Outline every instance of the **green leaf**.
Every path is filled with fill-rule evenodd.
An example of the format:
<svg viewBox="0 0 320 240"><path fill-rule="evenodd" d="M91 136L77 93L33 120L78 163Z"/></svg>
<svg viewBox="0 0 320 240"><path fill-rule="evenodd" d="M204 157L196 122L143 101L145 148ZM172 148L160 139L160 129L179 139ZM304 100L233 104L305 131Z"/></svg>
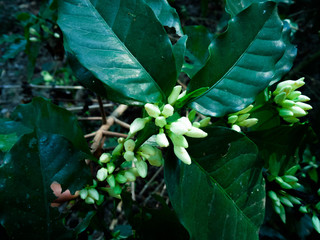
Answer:
<svg viewBox="0 0 320 240"><path fill-rule="evenodd" d="M7 135L1 134L0 135L0 151L6 152L10 150L16 142L17 142L18 138L15 132L10 134L5 134Z"/></svg>
<svg viewBox="0 0 320 240"><path fill-rule="evenodd" d="M60 183L63 191L69 189L72 194L91 180L90 171L84 161L89 155L90 151L74 116L66 110L60 108L41 98L36 98L31 103L19 106L11 116L15 121L5 121L6 130L1 126L0 131L9 133L16 131L17 141L9 152L3 154L0 163L0 193L0 218L0 222L6 229L8 234L15 239L70 239L73 233L65 228L62 221L63 215L57 209L50 206L51 202L56 199L50 186L54 182ZM21 131L20 126L24 125L25 130Z"/></svg>
<svg viewBox="0 0 320 240"><path fill-rule="evenodd" d="M181 37L173 47L173 51L175 58L176 63L177 77L178 78L182 68L184 60L186 48L187 36L185 35Z"/></svg>
<svg viewBox="0 0 320 240"><path fill-rule="evenodd" d="M175 9L171 7L167 1L168 0L145 0L145 1L150 8L151 6L151 8L156 16L163 26L173 27L178 35L182 36L184 34L183 33L179 17Z"/></svg>
<svg viewBox="0 0 320 240"><path fill-rule="evenodd" d="M112 91L116 94L121 94L140 103L165 101L165 96L169 95L176 82L176 66L171 43L165 31L149 6L142 0L135 1L131 0L124 1L102 0L93 1L85 0L76 1L76 0L61 1L59 3L59 8L58 23L64 34L65 44L66 50L75 56L81 64L106 86L107 89ZM95 84L92 80L88 82L84 79L80 79L84 85Z"/></svg>
<svg viewBox="0 0 320 240"><path fill-rule="evenodd" d="M204 68L196 74L190 83L191 90L206 86L210 88L208 92L198 98L192 103L192 107L202 114L219 117L229 113L238 111L244 108L253 102L257 94L266 88L269 84L279 80L283 74L291 68L293 59L296 52L295 48L287 41L288 30L283 28L283 24L278 15L275 3L269 2L264 3L253 4L229 21L229 25L227 31L215 39L211 44L209 48L210 52L210 56Z"/></svg>
<svg viewBox="0 0 320 240"><path fill-rule="evenodd" d="M187 59L183 66L183 71L191 78L204 66L209 56L208 48L210 44L213 39L213 35L203 26L188 26L184 27L184 33L188 36L187 47L186 55Z"/></svg>
<svg viewBox="0 0 320 240"><path fill-rule="evenodd" d="M190 239L199 239L203 240L210 239L232 239L241 240L258 239L259 228L263 221L264 215L265 196L264 181L262 175L262 165L257 159L257 148L250 140L243 135L227 128L221 127L209 127L204 129L209 135L203 139L188 139L189 145L188 151L192 159L193 163L189 166L174 158L170 159L165 162L165 178L170 200L181 222L188 231L190 235Z"/></svg>
<svg viewBox="0 0 320 240"><path fill-rule="evenodd" d="M204 88L200 88L194 91L190 92L183 97L177 100L175 104L176 109L177 108L181 108L194 98L195 98L201 95L207 91L209 89L206 87L202 87Z"/></svg>

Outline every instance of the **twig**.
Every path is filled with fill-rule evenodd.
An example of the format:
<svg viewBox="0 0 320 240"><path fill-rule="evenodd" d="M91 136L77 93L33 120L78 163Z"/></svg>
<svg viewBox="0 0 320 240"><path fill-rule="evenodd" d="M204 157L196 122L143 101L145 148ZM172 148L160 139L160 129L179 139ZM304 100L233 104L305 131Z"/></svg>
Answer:
<svg viewBox="0 0 320 240"><path fill-rule="evenodd" d="M131 182L131 192L132 200L135 201L136 200L135 191L135 182L133 182L135 181ZM132 168L136 167L135 166L134 162L132 160Z"/></svg>
<svg viewBox="0 0 320 240"><path fill-rule="evenodd" d="M75 107L65 108L69 111L81 111L83 108L83 106L78 106L80 107ZM98 109L99 107L99 105L97 104L92 105L88 106L89 110ZM107 104L103 104L104 109L106 107L111 107L115 105L109 103Z"/></svg>
<svg viewBox="0 0 320 240"><path fill-rule="evenodd" d="M101 121L102 119L102 117L79 117L78 120L83 121ZM129 129L130 127L131 126L127 123L120 120L116 118L114 118L115 123L121 126L122 127Z"/></svg>
<svg viewBox="0 0 320 240"><path fill-rule="evenodd" d="M41 85L29 84L31 85L27 85L32 88L45 89L65 89L78 90L82 90L85 89L81 86L69 86L51 85ZM0 85L0 88L6 89L21 88L22 88L21 85Z"/></svg>
<svg viewBox="0 0 320 240"><path fill-rule="evenodd" d="M143 204L145 207L146 204L152 196L154 193L158 192L163 185L165 184L163 179L161 182L152 193L152 194L151 194L144 200Z"/></svg>
<svg viewBox="0 0 320 240"><path fill-rule="evenodd" d="M104 108L101 97L99 96L97 96L98 101L99 105L99 107L102 119L102 124L106 124L107 120L106 122L106 117L105 113Z"/></svg>
<svg viewBox="0 0 320 240"><path fill-rule="evenodd" d="M103 130L103 134L109 136L117 137L121 137L125 138L129 136L126 134L116 132L108 131Z"/></svg>
<svg viewBox="0 0 320 240"><path fill-rule="evenodd" d="M146 191L149 186L159 174L163 169L163 167L162 165L152 177L144 186L142 190L140 191L139 196L142 196L145 191Z"/></svg>

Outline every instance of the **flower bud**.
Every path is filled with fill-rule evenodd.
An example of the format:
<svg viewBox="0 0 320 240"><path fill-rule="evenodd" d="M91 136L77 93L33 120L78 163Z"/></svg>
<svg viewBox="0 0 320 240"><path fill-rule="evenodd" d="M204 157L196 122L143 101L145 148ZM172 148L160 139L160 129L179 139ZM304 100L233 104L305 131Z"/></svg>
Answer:
<svg viewBox="0 0 320 240"><path fill-rule="evenodd" d="M88 196L85 200L85 203L90 204L94 204L95 202L96 201L92 198Z"/></svg>
<svg viewBox="0 0 320 240"><path fill-rule="evenodd" d="M123 144L121 143L120 145L119 143L113 151L112 154L114 157L118 157L121 156L123 149Z"/></svg>
<svg viewBox="0 0 320 240"><path fill-rule="evenodd" d="M195 118L197 112L195 112L197 111L193 109L188 113L188 117L189 121L193 121Z"/></svg>
<svg viewBox="0 0 320 240"><path fill-rule="evenodd" d="M247 119L243 121L238 123L239 126L246 127L248 128L254 126L256 123L257 125L258 119L256 118L249 118L251 119Z"/></svg>
<svg viewBox="0 0 320 240"><path fill-rule="evenodd" d="M232 115L228 117L228 122L229 124L233 124L238 120L238 116L236 115Z"/></svg>
<svg viewBox="0 0 320 240"><path fill-rule="evenodd" d="M102 168L97 171L97 175L96 176L99 181L103 181L107 178L108 174L108 172L106 168Z"/></svg>
<svg viewBox="0 0 320 240"><path fill-rule="evenodd" d="M297 198L290 195L285 196L289 199L289 201L293 203L294 204L299 204L300 206L301 202L298 198Z"/></svg>
<svg viewBox="0 0 320 240"><path fill-rule="evenodd" d="M115 167L114 163L110 163L112 162L108 163L107 164L107 169L109 174L112 174L115 169Z"/></svg>
<svg viewBox="0 0 320 240"><path fill-rule="evenodd" d="M286 175L282 176L282 179L286 182L288 183L293 182L298 182L298 178L294 176L290 175Z"/></svg>
<svg viewBox="0 0 320 240"><path fill-rule="evenodd" d="M162 115L166 117L166 118L172 116L174 112L174 108L169 104L167 104L163 107L162 114Z"/></svg>
<svg viewBox="0 0 320 240"><path fill-rule="evenodd" d="M130 171L125 171L124 175L127 179L128 181L133 182L136 180L136 176Z"/></svg>
<svg viewBox="0 0 320 240"><path fill-rule="evenodd" d="M201 126L200 122L193 122L192 125L193 127L200 128Z"/></svg>
<svg viewBox="0 0 320 240"><path fill-rule="evenodd" d="M139 152L143 154L144 157L148 159L149 157L154 155L156 154L156 150L154 149L157 149L152 146L147 144L142 145L139 149Z"/></svg>
<svg viewBox="0 0 320 240"><path fill-rule="evenodd" d="M286 86L282 88L279 93L283 93L282 92L286 93L286 97L287 96L292 92L292 87L290 86Z"/></svg>
<svg viewBox="0 0 320 240"><path fill-rule="evenodd" d="M308 213L308 210L306 206L300 206L299 211L302 213Z"/></svg>
<svg viewBox="0 0 320 240"><path fill-rule="evenodd" d="M293 205L290 201L290 200L283 196L280 196L280 201L285 205L289 207L293 207Z"/></svg>
<svg viewBox="0 0 320 240"><path fill-rule="evenodd" d="M269 197L275 201L278 201L279 199L277 195L274 191L269 191L268 194Z"/></svg>
<svg viewBox="0 0 320 240"><path fill-rule="evenodd" d="M284 108L280 109L279 110L279 115L282 117L289 117L294 116L293 112L291 110Z"/></svg>
<svg viewBox="0 0 320 240"><path fill-rule="evenodd" d="M29 33L33 35L40 36L39 34L34 28L30 27L29 29Z"/></svg>
<svg viewBox="0 0 320 240"><path fill-rule="evenodd" d="M60 38L60 34L56 32L52 35L56 38Z"/></svg>
<svg viewBox="0 0 320 240"><path fill-rule="evenodd" d="M115 179L118 183L123 184L127 182L127 178L121 173L118 173L115 178Z"/></svg>
<svg viewBox="0 0 320 240"><path fill-rule="evenodd" d="M186 90L185 90L180 94L179 95L177 99L179 99L185 96L186 94Z"/></svg>
<svg viewBox="0 0 320 240"><path fill-rule="evenodd" d="M192 128L192 125L190 121L187 117L182 117L178 119L177 122L180 122L184 124L188 131L189 130Z"/></svg>
<svg viewBox="0 0 320 240"><path fill-rule="evenodd" d="M189 131L185 133L186 136L194 138L203 138L207 136L208 134L202 130L198 128L192 127Z"/></svg>
<svg viewBox="0 0 320 240"><path fill-rule="evenodd" d="M171 140L175 146L179 146L181 147L188 148L188 143L186 139L183 135L178 135L173 133L169 133L169 136Z"/></svg>
<svg viewBox="0 0 320 240"><path fill-rule="evenodd" d="M241 130L240 126L239 126L235 124L234 125L233 124L231 128L236 131L239 132L241 132Z"/></svg>
<svg viewBox="0 0 320 240"><path fill-rule="evenodd" d="M300 121L298 118L294 117L284 117L283 119L287 122L291 123L295 123Z"/></svg>
<svg viewBox="0 0 320 240"><path fill-rule="evenodd" d="M117 140L118 144L123 143L124 143L125 139L123 137L119 137Z"/></svg>
<svg viewBox="0 0 320 240"><path fill-rule="evenodd" d="M151 156L147 159L150 164L150 165L154 166L159 167L163 164L163 159L161 150L160 150L156 148L156 154L155 154L152 156Z"/></svg>
<svg viewBox="0 0 320 240"><path fill-rule="evenodd" d="M177 100L180 93L182 89L183 88L179 85L177 86L175 86L172 91L168 98L168 103L171 105L173 105L176 101Z"/></svg>
<svg viewBox="0 0 320 240"><path fill-rule="evenodd" d="M309 97L304 95L300 95L297 99L297 101L301 102L305 102L310 101L310 98Z"/></svg>
<svg viewBox="0 0 320 240"><path fill-rule="evenodd" d="M294 82L292 85L293 90L297 90L295 89L302 87L304 84L305 86L304 77L301 78L295 81Z"/></svg>
<svg viewBox="0 0 320 240"><path fill-rule="evenodd" d="M110 186L110 187L114 188L116 184L116 181L114 176L113 175L109 175L107 178L107 181Z"/></svg>
<svg viewBox="0 0 320 240"><path fill-rule="evenodd" d="M129 171L135 175L135 177L136 177L140 176L136 167L132 167L134 168L131 168L127 171Z"/></svg>
<svg viewBox="0 0 320 240"><path fill-rule="evenodd" d="M80 198L84 200L84 198L85 200L88 195L88 191L85 187L85 189L80 190L79 195L80 193Z"/></svg>
<svg viewBox="0 0 320 240"><path fill-rule="evenodd" d="M145 103L145 107L144 105L146 112L147 110L148 115L154 118L158 117L160 114L160 110L158 106L154 104L147 103L146 105Z"/></svg>
<svg viewBox="0 0 320 240"><path fill-rule="evenodd" d="M287 189L292 189L292 186L289 184L283 181L281 177L276 177L275 179L276 181L282 188Z"/></svg>
<svg viewBox="0 0 320 240"><path fill-rule="evenodd" d="M131 139L127 139L129 140L125 141L124 145L125 149L125 151L132 151L133 153L135 146L135 141Z"/></svg>
<svg viewBox="0 0 320 240"><path fill-rule="evenodd" d="M188 130L186 126L181 122L175 122L171 123L170 127L170 131L171 131L176 134L178 135L182 135L186 133Z"/></svg>
<svg viewBox="0 0 320 240"><path fill-rule="evenodd" d="M126 161L133 161L135 159L134 152L130 151L126 151L123 156Z"/></svg>
<svg viewBox="0 0 320 240"><path fill-rule="evenodd" d="M134 134L139 131L143 129L148 121L151 119L147 118L137 118L131 123L130 128L130 134Z"/></svg>
<svg viewBox="0 0 320 240"><path fill-rule="evenodd" d="M99 161L102 163L108 163L111 159L111 154L109 153L104 153L100 156Z"/></svg>
<svg viewBox="0 0 320 240"><path fill-rule="evenodd" d="M245 108L241 110L236 113L236 114L240 115L238 114L244 114L250 112L252 110L253 106L251 103L250 105Z"/></svg>
<svg viewBox="0 0 320 240"><path fill-rule="evenodd" d="M211 118L209 117L207 117L203 119L200 121L200 127L207 127L209 124L211 120Z"/></svg>
<svg viewBox="0 0 320 240"><path fill-rule="evenodd" d="M276 104L280 104L286 99L286 95L288 95L284 92L282 92L278 94L274 97L274 100Z"/></svg>
<svg viewBox="0 0 320 240"><path fill-rule="evenodd" d="M301 102L296 102L296 106L297 106L306 111L309 110L313 109L312 108L312 106L308 104Z"/></svg>
<svg viewBox="0 0 320 240"><path fill-rule="evenodd" d="M99 194L97 190L93 188L89 188L91 189L88 189L88 197L90 197L95 200L98 201L99 199Z"/></svg>
<svg viewBox="0 0 320 240"><path fill-rule="evenodd" d="M188 153L185 148L178 146L174 146L174 152L177 157L183 162L188 165L192 164L191 163L191 159Z"/></svg>
<svg viewBox="0 0 320 240"><path fill-rule="evenodd" d="M297 98L301 95L301 92L299 91L294 91L289 94L287 96L288 99L293 100Z"/></svg>
<svg viewBox="0 0 320 240"><path fill-rule="evenodd" d="M161 147L167 147L169 146L169 142L165 134L166 133L159 133L158 135L157 133L156 140L157 144Z"/></svg>
<svg viewBox="0 0 320 240"><path fill-rule="evenodd" d="M161 128L162 128L167 124L166 119L164 116L160 116L156 118L155 121L155 125Z"/></svg>
<svg viewBox="0 0 320 240"><path fill-rule="evenodd" d="M248 113L240 115L239 114L237 122L241 122L247 119L250 115L251 114Z"/></svg>
<svg viewBox="0 0 320 240"><path fill-rule="evenodd" d="M297 106L294 106L289 109L293 112L295 118L296 117L302 117L308 114L306 113L308 112L306 112L301 108Z"/></svg>
<svg viewBox="0 0 320 240"><path fill-rule="evenodd" d="M148 168L147 163L141 160L138 160L135 164L136 167L139 174L142 178L145 178L147 175Z"/></svg>
<svg viewBox="0 0 320 240"><path fill-rule="evenodd" d="M281 104L281 106L285 108L289 108L295 105L295 102L291 100L284 100Z"/></svg>

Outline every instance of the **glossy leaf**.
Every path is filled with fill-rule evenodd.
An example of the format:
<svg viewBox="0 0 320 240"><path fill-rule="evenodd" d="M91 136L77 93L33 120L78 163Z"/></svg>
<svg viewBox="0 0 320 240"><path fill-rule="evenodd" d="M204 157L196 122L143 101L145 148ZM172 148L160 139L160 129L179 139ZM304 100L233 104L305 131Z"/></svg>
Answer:
<svg viewBox="0 0 320 240"><path fill-rule="evenodd" d="M73 232L66 229L63 225L62 219L63 215L57 209L50 206L51 202L56 199L50 186L53 182L57 182L61 184L63 191L69 189L73 194L91 180L90 171L85 163L84 159L88 157L89 150L86 142L74 116L66 110L60 108L41 98L35 98L32 103L19 106L12 115L16 121L6 121L7 128L7 132L13 132L16 128L16 135L18 139L11 150L3 154L0 163L0 193L0 218L0 222L6 229L8 234L15 239L67 239L71 238ZM22 133L19 127L23 125L27 129Z"/></svg>
<svg viewBox="0 0 320 240"><path fill-rule="evenodd" d="M188 139L189 145L188 151L192 159L192 163L189 167L173 157L165 162L165 177L170 200L181 222L188 231L190 235L190 239L200 240L213 239L243 240L258 239L259 226L263 223L265 199L264 181L262 175L262 165L257 159L257 148L250 140L243 135L227 128L219 127L211 127L203 129L208 133L208 137L201 139Z"/></svg>
<svg viewBox="0 0 320 240"><path fill-rule="evenodd" d="M209 47L210 52L210 56L204 68L200 70L190 83L191 90L206 86L210 87L208 92L196 99L192 104L195 109L204 115L217 116L223 116L228 113L239 111L253 102L257 94L264 89L271 83L278 81L291 67L296 50L288 41L288 29L283 27L283 24L278 15L275 3L269 2L264 3L253 4L229 21L229 25L227 31L215 39Z"/></svg>
<svg viewBox="0 0 320 240"><path fill-rule="evenodd" d="M58 23L64 34L66 50L76 57L80 63L98 79L102 82L104 86L115 94L120 93L128 98L140 103L165 101L165 96L169 95L176 81L176 70L175 61L170 41L165 31L149 6L142 0L135 1L131 0L123 1L101 0L95 1L83 0L77 1L75 0L59 1L59 15ZM80 79L85 86L92 84L96 84L92 79L88 82L84 79Z"/></svg>
<svg viewBox="0 0 320 240"><path fill-rule="evenodd" d="M184 60L186 49L187 36L185 35L181 37L173 47L173 51L175 58L176 63L177 77L178 78L182 68Z"/></svg>
<svg viewBox="0 0 320 240"><path fill-rule="evenodd" d="M179 17L175 9L171 7L167 1L168 0L144 0L153 11L156 16L163 26L172 27L175 29L176 33L177 34L181 36L183 35L183 33Z"/></svg>
<svg viewBox="0 0 320 240"><path fill-rule="evenodd" d="M185 33L188 37L186 55L187 59L183 66L183 71L191 78L204 66L209 56L209 52L208 48L210 44L213 39L213 35L203 26L187 26L183 28Z"/></svg>

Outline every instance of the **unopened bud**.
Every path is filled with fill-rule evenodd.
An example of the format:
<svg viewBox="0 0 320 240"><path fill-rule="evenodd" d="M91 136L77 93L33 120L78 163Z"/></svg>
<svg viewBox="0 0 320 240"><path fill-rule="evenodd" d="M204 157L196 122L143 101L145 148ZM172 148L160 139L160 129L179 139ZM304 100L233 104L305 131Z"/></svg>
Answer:
<svg viewBox="0 0 320 240"><path fill-rule="evenodd" d="M285 175L281 177L283 178L282 179L286 182L288 183L293 182L297 182L298 180L298 178L294 176L290 175Z"/></svg>
<svg viewBox="0 0 320 240"><path fill-rule="evenodd" d="M151 119L147 118L137 118L131 123L130 128L130 134L134 134L139 131L143 129L148 121Z"/></svg>
<svg viewBox="0 0 320 240"><path fill-rule="evenodd" d="M309 110L313 109L312 108L312 106L308 104L301 102L296 102L296 106L297 106L306 111Z"/></svg>
<svg viewBox="0 0 320 240"><path fill-rule="evenodd" d="M103 181L107 178L108 174L108 172L106 168L102 168L97 171L97 175L96 176L99 181Z"/></svg>
<svg viewBox="0 0 320 240"><path fill-rule="evenodd" d="M124 175L127 179L128 181L133 182L137 179L136 178L134 174L130 171L125 171Z"/></svg>
<svg viewBox="0 0 320 240"><path fill-rule="evenodd" d="M280 201L285 205L289 207L293 207L293 205L290 201L290 200L283 196L280 196Z"/></svg>
<svg viewBox="0 0 320 240"><path fill-rule="evenodd" d="M38 42L40 40L38 38L34 37L30 37L29 40L31 42Z"/></svg>
<svg viewBox="0 0 320 240"><path fill-rule="evenodd" d="M174 108L169 104L167 104L163 107L162 114L162 115L166 117L166 118L172 116L174 112Z"/></svg>
<svg viewBox="0 0 320 240"><path fill-rule="evenodd" d="M195 112L197 111L193 109L189 112L188 117L189 121L193 121L195 118L197 112Z"/></svg>
<svg viewBox="0 0 320 240"><path fill-rule="evenodd" d="M127 178L121 173L118 173L115 178L115 179L118 183L123 184L127 182Z"/></svg>
<svg viewBox="0 0 320 240"><path fill-rule="evenodd" d="M88 194L88 190L86 189L82 189L81 191L80 189L79 195L80 193L80 198L84 200L85 199L87 198Z"/></svg>
<svg viewBox="0 0 320 240"><path fill-rule="evenodd" d="M251 105L250 105L245 108L241 110L236 113L236 114L240 115L238 114L243 114L247 113L251 111L253 107L252 103Z"/></svg>
<svg viewBox="0 0 320 240"><path fill-rule="evenodd" d="M157 133L156 140L157 144L161 147L167 147L169 146L169 142L165 134L166 133L159 133L158 135Z"/></svg>
<svg viewBox="0 0 320 240"><path fill-rule="evenodd" d="M156 154L152 155L154 156L151 156L147 159L150 164L150 165L154 166L159 167L163 164L163 159L161 150L160 150L156 148L155 147L156 151Z"/></svg>
<svg viewBox="0 0 320 240"><path fill-rule="evenodd" d="M140 161L138 160L135 164L136 167L139 174L142 178L145 178L147 175L148 168L147 163L141 160Z"/></svg>
<svg viewBox="0 0 320 240"><path fill-rule="evenodd" d="M257 125L258 119L256 118L249 118L251 119L247 119L243 121L238 123L239 126L245 127L249 128L255 125L256 123Z"/></svg>
<svg viewBox="0 0 320 240"><path fill-rule="evenodd" d="M203 138L207 136L208 134L202 130L198 128L192 127L189 131L185 133L186 136L194 138Z"/></svg>
<svg viewBox="0 0 320 240"><path fill-rule="evenodd" d="M167 124L166 119L164 116L160 116L156 118L155 121L155 125L161 128L162 128Z"/></svg>
<svg viewBox="0 0 320 240"><path fill-rule="evenodd" d="M291 100L286 100L282 102L281 105L281 106L285 108L289 108L295 105L295 102Z"/></svg>
<svg viewBox="0 0 320 240"><path fill-rule="evenodd" d="M248 113L240 115L239 114L237 122L241 122L247 119L250 115L251 114Z"/></svg>
<svg viewBox="0 0 320 240"><path fill-rule="evenodd" d="M29 29L29 33L33 35L40 36L39 34L34 28L30 27Z"/></svg>
<svg viewBox="0 0 320 240"><path fill-rule="evenodd" d="M274 191L269 191L268 194L269 197L275 201L278 201L279 199L277 195Z"/></svg>
<svg viewBox="0 0 320 240"><path fill-rule="evenodd" d="M189 130L190 130L192 126L192 125L190 121L187 117L182 117L178 119L177 122L180 122L184 124L188 131Z"/></svg>
<svg viewBox="0 0 320 240"><path fill-rule="evenodd" d="M118 157L122 155L123 148L123 144L121 143L120 145L119 143L113 151L112 154L114 157Z"/></svg>
<svg viewBox="0 0 320 240"><path fill-rule="evenodd" d="M130 151L126 151L124 154L124 156L123 156L126 161L133 161L135 159L134 152Z"/></svg>
<svg viewBox="0 0 320 240"><path fill-rule="evenodd" d="M109 153L104 153L100 156L99 161L102 163L108 163L111 159L111 154Z"/></svg>
<svg viewBox="0 0 320 240"><path fill-rule="evenodd" d="M186 94L186 90L185 90L180 94L179 95L177 99L179 99L185 96Z"/></svg>
<svg viewBox="0 0 320 240"><path fill-rule="evenodd" d="M175 146L179 146L181 147L188 148L188 143L186 139L183 135L178 135L174 133L169 133L169 136Z"/></svg>
<svg viewBox="0 0 320 240"><path fill-rule="evenodd" d="M145 107L144 105L146 112L147 110L148 115L154 118L158 117L160 114L160 110L158 106L154 104L147 103L146 105L145 103Z"/></svg>
<svg viewBox="0 0 320 240"><path fill-rule="evenodd" d="M156 154L156 150L154 149L157 149L152 146L147 144L145 144L143 145L139 148L139 152L143 154L143 156L147 158L147 159L151 156L155 155Z"/></svg>
<svg viewBox="0 0 320 240"><path fill-rule="evenodd" d="M292 92L288 95L287 96L288 99L293 100L297 98L301 95L301 92L299 91L294 91Z"/></svg>
<svg viewBox="0 0 320 240"><path fill-rule="evenodd" d="M96 201L92 198L88 196L85 200L85 203L90 204L94 204L95 202Z"/></svg>
<svg viewBox="0 0 320 240"><path fill-rule="evenodd" d="M300 95L297 99L297 101L301 102L305 102L310 101L310 98L309 97L304 95Z"/></svg>
<svg viewBox="0 0 320 240"><path fill-rule="evenodd" d="M88 196L97 201L99 200L99 194L97 190L93 188L89 188L91 189L88 189Z"/></svg>
<svg viewBox="0 0 320 240"><path fill-rule="evenodd" d="M287 96L292 92L292 87L290 86L286 86L282 88L279 93L283 93L282 92L286 93L286 97Z"/></svg>
<svg viewBox="0 0 320 240"><path fill-rule="evenodd" d="M293 113L295 117L302 117L308 114L307 113L306 111L305 111L301 108L297 106L294 106L289 109L293 112Z"/></svg>
<svg viewBox="0 0 320 240"><path fill-rule="evenodd" d="M114 163L107 163L107 169L109 174L112 174L115 169L115 167Z"/></svg>
<svg viewBox="0 0 320 240"><path fill-rule="evenodd" d="M124 143L125 139L123 137L119 137L117 141L119 144L122 143Z"/></svg>
<svg viewBox="0 0 320 240"><path fill-rule="evenodd" d="M289 184L283 181L284 180L280 177L276 177L275 179L276 181L282 188L287 189L292 189L292 186Z"/></svg>
<svg viewBox="0 0 320 240"><path fill-rule="evenodd" d="M282 117L289 117L294 116L293 112L291 110L284 108L280 109L279 110L279 115Z"/></svg>
<svg viewBox="0 0 320 240"><path fill-rule="evenodd" d="M203 119L200 121L200 127L207 127L209 124L211 120L211 118L209 117L207 117Z"/></svg>
<svg viewBox="0 0 320 240"><path fill-rule="evenodd" d="M233 124L238 120L238 116L236 115L232 115L228 117L228 122L229 124Z"/></svg>
<svg viewBox="0 0 320 240"><path fill-rule="evenodd" d="M171 131L176 134L178 135L182 135L186 133L188 130L186 126L181 122L175 122L171 123L170 127L170 131Z"/></svg>
<svg viewBox="0 0 320 240"><path fill-rule="evenodd" d="M173 105L176 101L177 100L180 93L182 89L183 88L179 85L180 86L175 86L172 91L168 98L168 103L171 105Z"/></svg>
<svg viewBox="0 0 320 240"><path fill-rule="evenodd" d="M114 188L116 184L116 181L114 176L113 175L109 175L107 178L107 181L110 186L110 187Z"/></svg>
<svg viewBox="0 0 320 240"><path fill-rule="evenodd" d="M178 146L174 146L174 152L177 157L183 162L188 165L192 164L191 163L191 159L188 153L185 148Z"/></svg>
<svg viewBox="0 0 320 240"><path fill-rule="evenodd" d="M53 35L55 38L60 38L60 34L55 32Z"/></svg>
<svg viewBox="0 0 320 240"><path fill-rule="evenodd" d="M241 130L240 126L239 126L235 124L234 125L233 124L231 128L236 131L239 132L241 132Z"/></svg>
<svg viewBox="0 0 320 240"><path fill-rule="evenodd" d="M280 104L286 99L286 95L288 95L284 92L280 92L282 93L277 94L274 99L274 100L276 104Z"/></svg>
<svg viewBox="0 0 320 240"><path fill-rule="evenodd" d="M192 125L193 127L200 128L201 125L200 122L193 122Z"/></svg>
<svg viewBox="0 0 320 240"><path fill-rule="evenodd" d="M287 122L292 123L296 123L300 121L298 118L294 117L284 117L283 119Z"/></svg>
<svg viewBox="0 0 320 240"><path fill-rule="evenodd" d="M301 204L301 201L297 198L290 195L285 196L294 204Z"/></svg>
<svg viewBox="0 0 320 240"><path fill-rule="evenodd" d="M299 209L300 212L303 213L308 213L308 210L306 206L301 206Z"/></svg>
<svg viewBox="0 0 320 240"><path fill-rule="evenodd" d="M127 139L129 140L125 141L124 146L126 151L132 151L133 153L135 146L135 141L131 139Z"/></svg>

